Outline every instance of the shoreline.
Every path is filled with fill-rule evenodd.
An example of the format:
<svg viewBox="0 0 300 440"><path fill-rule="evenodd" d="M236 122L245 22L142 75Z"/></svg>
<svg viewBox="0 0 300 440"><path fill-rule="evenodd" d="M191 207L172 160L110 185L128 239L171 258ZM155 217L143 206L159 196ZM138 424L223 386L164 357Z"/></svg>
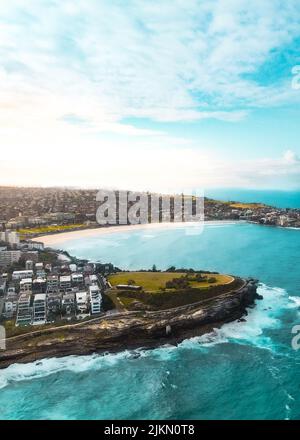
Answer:
<svg viewBox="0 0 300 440"><path fill-rule="evenodd" d="M61 232L37 236L31 239L32 241L43 242L46 248L66 241L98 236L119 233L137 231L147 231L169 229L181 229L195 227L193 228L201 230L206 226L224 224L222 225L231 224L241 224L246 223L246 221L236 220L209 220L202 223L186 222L188 223L154 223L131 225L105 226L105 227L90 228L65 232Z"/></svg>

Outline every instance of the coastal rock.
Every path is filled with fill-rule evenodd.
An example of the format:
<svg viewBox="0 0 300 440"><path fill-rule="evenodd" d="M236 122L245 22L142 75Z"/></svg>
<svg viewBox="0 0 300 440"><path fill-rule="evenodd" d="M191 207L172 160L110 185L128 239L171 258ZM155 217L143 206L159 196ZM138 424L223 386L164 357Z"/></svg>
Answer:
<svg viewBox="0 0 300 440"><path fill-rule="evenodd" d="M96 352L100 353L121 351L125 349L146 348L153 348L163 344L176 344L187 338L202 335L223 324L241 318L246 312L246 308L253 305L257 297L257 284L256 280L249 279L244 281L243 286L236 290L222 294L210 300L166 310L154 311L141 311L111 315L92 322L84 322L79 325L70 325L66 328L62 327L38 331L33 334L25 334L7 339L7 349L0 352L0 368L4 368L13 363L21 363L37 361L44 358L91 354ZM170 328L171 332L166 332L166 328Z"/></svg>

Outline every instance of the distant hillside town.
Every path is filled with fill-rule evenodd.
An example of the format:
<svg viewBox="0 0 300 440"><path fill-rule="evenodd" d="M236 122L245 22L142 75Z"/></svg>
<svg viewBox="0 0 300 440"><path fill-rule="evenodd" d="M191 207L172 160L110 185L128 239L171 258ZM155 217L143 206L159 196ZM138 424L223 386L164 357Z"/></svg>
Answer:
<svg viewBox="0 0 300 440"><path fill-rule="evenodd" d="M28 238L46 234L91 228L100 227L96 221L96 212L99 204L96 200L97 190L72 189L68 188L32 188L0 187L0 231L18 231L23 238ZM300 227L300 209L278 208L258 203L242 203L235 201L225 202L204 198L204 220L243 220L260 224L284 227ZM160 198L156 214L156 218L162 219L162 204ZM170 204L171 220L174 215L172 200ZM150 194L146 193L149 197L149 213L152 209L150 198ZM115 192L118 200L118 191ZM151 222L151 214L148 221Z"/></svg>

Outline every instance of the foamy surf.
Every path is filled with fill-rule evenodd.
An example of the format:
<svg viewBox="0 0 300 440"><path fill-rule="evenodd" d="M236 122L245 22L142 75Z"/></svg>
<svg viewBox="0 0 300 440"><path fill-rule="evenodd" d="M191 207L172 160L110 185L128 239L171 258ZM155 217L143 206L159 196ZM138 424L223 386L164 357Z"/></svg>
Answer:
<svg viewBox="0 0 300 440"><path fill-rule="evenodd" d="M255 307L247 309L248 313L243 322L239 320L223 325L220 329L216 329L212 332L202 336L183 341L180 346L184 348L194 348L198 346L200 348L210 347L219 344L232 342L234 343L255 345L256 347L274 350L277 344L273 343L270 337L264 335L264 331L268 329L277 329L281 327L282 323L280 318L286 309L295 307L296 303L300 303L300 298L296 297L289 297L285 289L270 287L264 284L260 284L257 290L259 294L263 296L263 300L257 301Z"/></svg>
<svg viewBox="0 0 300 440"><path fill-rule="evenodd" d="M291 301L290 307L295 307L300 308L300 297L296 296L289 296L289 300Z"/></svg>
<svg viewBox="0 0 300 440"><path fill-rule="evenodd" d="M132 356L132 352L126 350L121 352L113 354L108 354L110 353L99 355L95 354L86 356L70 356L59 358L53 358L45 359L33 363L21 364L14 364L5 369L0 370L0 389L8 385L13 382L17 382L42 378L63 371L70 371L75 373L79 373L88 370L94 370L111 367L121 360Z"/></svg>

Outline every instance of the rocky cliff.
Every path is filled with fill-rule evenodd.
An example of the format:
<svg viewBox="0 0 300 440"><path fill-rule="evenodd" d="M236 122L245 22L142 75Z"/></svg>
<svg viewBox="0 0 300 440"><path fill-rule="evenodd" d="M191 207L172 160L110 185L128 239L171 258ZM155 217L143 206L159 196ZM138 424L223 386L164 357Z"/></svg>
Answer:
<svg viewBox="0 0 300 440"><path fill-rule="evenodd" d="M140 347L150 348L165 344L175 344L186 338L200 335L210 331L215 327L219 327L224 323L241 318L246 312L246 308L253 305L256 299L261 298L257 294L257 283L254 279L245 280L241 288L198 303L167 310L154 312L130 312L101 318L88 322L29 333L7 339L6 350L0 352L0 368L4 368L13 363L33 362L44 358L91 354L95 352L112 352Z"/></svg>

